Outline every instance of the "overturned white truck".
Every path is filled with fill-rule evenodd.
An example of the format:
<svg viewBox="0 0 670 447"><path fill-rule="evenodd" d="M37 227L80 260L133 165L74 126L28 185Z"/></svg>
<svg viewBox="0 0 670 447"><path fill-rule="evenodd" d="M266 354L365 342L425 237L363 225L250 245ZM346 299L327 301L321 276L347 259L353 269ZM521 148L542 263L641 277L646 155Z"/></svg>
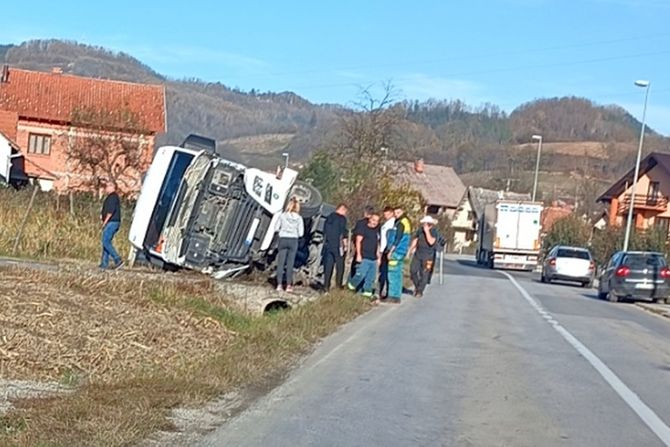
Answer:
<svg viewBox="0 0 670 447"><path fill-rule="evenodd" d="M181 146L165 146L158 149L145 177L133 216L129 237L136 256L166 269L186 268L209 274L218 279L231 278L254 270L273 271L276 252L275 222L290 197L296 197L302 204L301 213L305 221L305 235L300 242L296 265L296 276L299 281L312 283L318 281L320 273L320 255L325 217L332 211L332 207L323 204L320 192L309 184L297 180L298 172L287 167L278 169L274 174L239 164L225 159L216 154L213 140L190 135Z"/></svg>

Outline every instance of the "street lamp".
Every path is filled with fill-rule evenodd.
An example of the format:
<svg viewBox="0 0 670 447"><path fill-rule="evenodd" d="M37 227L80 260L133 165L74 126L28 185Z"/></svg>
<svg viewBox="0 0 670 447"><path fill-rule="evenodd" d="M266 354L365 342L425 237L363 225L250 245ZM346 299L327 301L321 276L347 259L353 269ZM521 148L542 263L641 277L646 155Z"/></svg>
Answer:
<svg viewBox="0 0 670 447"><path fill-rule="evenodd" d="M633 83L638 87L645 88L645 96L642 120L641 130L638 149L630 199L623 249L624 251L628 250L630 239L630 235L632 228L633 214L635 201L636 189L639 173L644 136L646 114L650 85L650 81L646 80L638 80Z"/></svg>
<svg viewBox="0 0 670 447"><path fill-rule="evenodd" d="M285 153L287 152L283 153L282 154L283 158L284 156L285 161L285 165L284 167L285 169L288 168L289 160L289 153Z"/></svg>
<svg viewBox="0 0 670 447"><path fill-rule="evenodd" d="M543 139L541 135L533 135L532 138L533 141L538 141L538 148L536 160L536 165L535 170L533 187L532 196L533 203L536 199L538 180L540 161L542 145L542 141Z"/></svg>

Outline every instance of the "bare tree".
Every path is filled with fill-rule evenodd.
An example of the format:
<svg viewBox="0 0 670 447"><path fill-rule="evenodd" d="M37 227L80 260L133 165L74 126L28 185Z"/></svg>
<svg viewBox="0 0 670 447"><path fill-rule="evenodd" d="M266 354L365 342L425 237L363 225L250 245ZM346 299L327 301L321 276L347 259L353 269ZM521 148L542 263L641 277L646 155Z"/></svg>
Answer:
<svg viewBox="0 0 670 447"><path fill-rule="evenodd" d="M390 160L403 158L407 152L405 148L398 144L397 130L405 115L405 108L397 102L397 92L389 82L382 85L382 92L380 97L375 96L372 86L362 89L358 101L354 104L356 108L341 119L338 132L328 146L328 152L341 174L340 196L351 202L360 202L361 207L379 191L379 179L390 174L397 165Z"/></svg>
<svg viewBox="0 0 670 447"><path fill-rule="evenodd" d="M71 120L72 127L66 136L66 155L70 171L70 188L93 190L98 189L103 181L112 181L123 193L135 190L139 187L142 174L148 166L151 154L147 152L147 142L144 136L148 134L138 115L126 109L113 111L89 108L82 108L74 111Z"/></svg>

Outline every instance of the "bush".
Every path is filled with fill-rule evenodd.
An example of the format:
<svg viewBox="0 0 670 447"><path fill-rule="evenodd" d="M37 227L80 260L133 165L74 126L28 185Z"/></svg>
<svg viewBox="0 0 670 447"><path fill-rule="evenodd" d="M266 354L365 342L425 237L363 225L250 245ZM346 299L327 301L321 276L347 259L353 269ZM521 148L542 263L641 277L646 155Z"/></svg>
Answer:
<svg viewBox="0 0 670 447"><path fill-rule="evenodd" d="M622 249L625 235L625 228L609 228L594 232L591 244L591 249L594 256L601 265L607 262L614 253ZM667 236L664 230L656 229L652 229L648 231L632 231L629 243L629 250L642 251L656 251L668 255Z"/></svg>
<svg viewBox="0 0 670 447"><path fill-rule="evenodd" d="M591 234L591 228L589 224L585 222L577 216L570 215L556 221L552 227L550 232L544 237L544 248L546 252L556 245L565 245L583 247L588 245Z"/></svg>

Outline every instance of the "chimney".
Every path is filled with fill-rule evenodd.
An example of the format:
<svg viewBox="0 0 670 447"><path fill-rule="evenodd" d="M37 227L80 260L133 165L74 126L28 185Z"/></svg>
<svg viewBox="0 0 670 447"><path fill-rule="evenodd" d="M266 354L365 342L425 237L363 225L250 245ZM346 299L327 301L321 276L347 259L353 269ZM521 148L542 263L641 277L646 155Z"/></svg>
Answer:
<svg viewBox="0 0 670 447"><path fill-rule="evenodd" d="M51 71L52 74L59 75L63 73L63 71L61 67L53 67Z"/></svg>
<svg viewBox="0 0 670 447"><path fill-rule="evenodd" d="M416 173L420 174L424 173L424 160L422 159L417 159L414 163L414 168Z"/></svg>
<svg viewBox="0 0 670 447"><path fill-rule="evenodd" d="M2 72L0 76L0 83L7 83L9 80L9 66L6 64L4 64L2 68Z"/></svg>

